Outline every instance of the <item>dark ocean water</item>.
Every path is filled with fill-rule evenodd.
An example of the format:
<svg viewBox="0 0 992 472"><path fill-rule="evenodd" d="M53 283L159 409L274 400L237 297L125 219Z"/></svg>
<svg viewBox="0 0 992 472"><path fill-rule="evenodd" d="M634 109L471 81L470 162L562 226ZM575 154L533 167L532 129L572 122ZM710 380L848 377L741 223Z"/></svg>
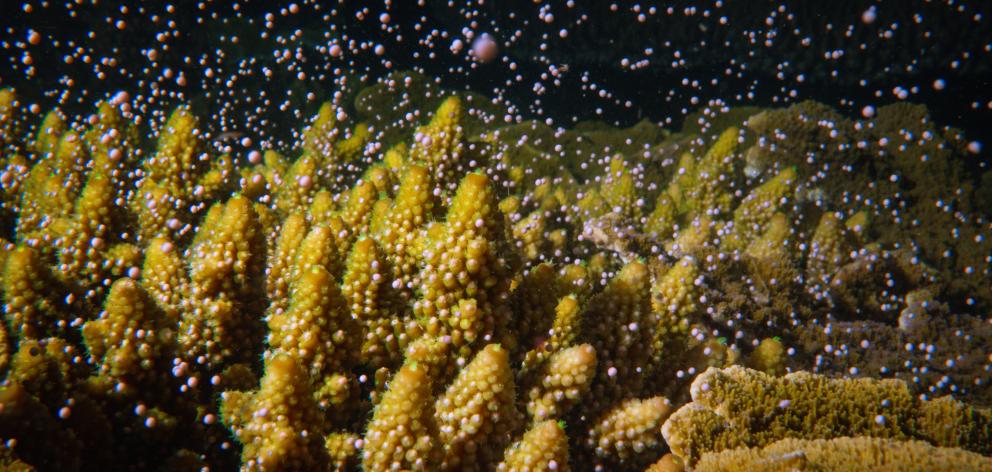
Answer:
<svg viewBox="0 0 992 472"><path fill-rule="evenodd" d="M285 99L307 117L319 102L344 88L338 83L342 74L369 84L390 70L417 69L446 88L471 90L507 101L524 117L553 118L564 125L573 120L598 119L627 126L644 117L678 129L686 114L707 104L781 106L812 98L855 116L864 107L906 101L925 104L936 121L966 130L975 140L987 137L992 108L989 92L992 73L992 4L981 1L868 1L840 0L831 2L773 1L570 2L435 2L391 2L389 6L356 2L298 2L296 15L289 12L290 3L188 1L139 3L123 10L118 1L66 7L61 1L24 10L34 2L3 2L4 69L0 73L2 84L18 86L46 108L57 103L69 111L83 110L114 91L156 87L161 105L196 99L211 91L224 100L203 100L207 109L237 122L245 113L280 120L276 104ZM486 33L502 44L499 59L482 65L471 61L469 36ZM259 110L243 101L266 90L274 103ZM287 89L316 94L318 101L286 96ZM161 75L167 69L186 78L184 87ZM326 49L332 44L342 44L345 54L334 58ZM31 30L42 34L39 44L25 44ZM449 47L457 39L466 45L457 55ZM24 52L36 59L29 67L22 62ZM152 48L161 53L151 62L146 53ZM103 58L114 58L116 65L98 65ZM233 89L225 85L231 77L239 77ZM390 22L382 24L380 14L388 11ZM288 130L268 131L285 139ZM378 44L385 48L381 57L373 52ZM68 65L63 59L68 53L77 59ZM288 49L293 57L279 59Z"/></svg>

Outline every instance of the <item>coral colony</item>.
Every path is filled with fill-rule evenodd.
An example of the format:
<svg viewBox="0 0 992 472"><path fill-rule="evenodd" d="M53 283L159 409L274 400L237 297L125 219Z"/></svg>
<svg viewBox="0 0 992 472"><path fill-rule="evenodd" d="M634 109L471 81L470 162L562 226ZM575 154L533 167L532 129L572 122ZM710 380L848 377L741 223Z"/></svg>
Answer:
<svg viewBox="0 0 992 472"><path fill-rule="evenodd" d="M275 6L205 1L165 3L9 2L0 23L0 296L0 470L323 471L335 470L530 471L992 470L992 177L980 127L957 128L953 116L990 117L989 81L959 112L942 111L940 100L959 101L954 83L992 77L992 11L971 1L879 2L818 18L807 4L716 1L639 3L535 2L516 11L486 2L307 2ZM872 55L889 41L921 48L916 58ZM850 96L817 95L805 86L829 82ZM676 82L651 82L636 74L680 77ZM630 77L639 77L640 104L629 93Z"/></svg>

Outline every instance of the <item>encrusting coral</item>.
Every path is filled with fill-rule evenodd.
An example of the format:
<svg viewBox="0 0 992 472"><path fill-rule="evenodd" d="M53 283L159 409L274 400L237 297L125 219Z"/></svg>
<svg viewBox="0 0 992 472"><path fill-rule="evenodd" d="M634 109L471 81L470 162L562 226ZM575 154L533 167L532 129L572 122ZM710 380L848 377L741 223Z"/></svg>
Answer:
<svg viewBox="0 0 992 472"><path fill-rule="evenodd" d="M566 131L533 120L498 125L490 102L470 93L443 93L416 73L396 73L356 95L359 121L350 119L337 98L318 107L292 149L253 151L245 163L230 149L218 151L192 106L161 115L154 140L142 139L141 126L117 101L102 101L84 124L53 109L34 125L12 89L0 89L0 173L3 226L0 261L5 323L0 335L0 463L49 470L99 470L126 463L135 469L294 470L666 470L752 467L888 467L918 461L967 467L989 460L988 361L968 347L971 339L992 339L987 321L971 314L992 301L976 281L988 274L988 245L978 219L962 225L961 257L976 272L956 281L957 261L933 261L934 247L901 240L885 212L849 195L808 156L785 155L771 144L771 122L818 139L829 139L794 110L752 113L716 128L673 134L645 121L625 130L586 122ZM874 342L917 357L860 371L848 363L869 358ZM898 122L889 111L885 121L850 133L877 143L879 130L923 125ZM928 171L883 154L872 165L905 169L906 179L921 179ZM824 159L861 166L855 157L832 151ZM828 119L841 118L806 103L796 109ZM926 149L952 160L952 151L926 143ZM902 205L923 220L934 210ZM918 181L912 195L934 206ZM885 180L865 182L876 198ZM789 142L803 153L822 147Z"/></svg>
<svg viewBox="0 0 992 472"><path fill-rule="evenodd" d="M715 471L807 470L812 471L936 470L983 470L989 466L989 458L976 453L954 448L937 447L923 441L899 441L890 439L866 437L842 437L834 439L803 440L790 438L777 441L762 448L737 449L705 454L693 470L702 472Z"/></svg>
<svg viewBox="0 0 992 472"><path fill-rule="evenodd" d="M785 438L808 439L829 439L848 436L865 436L898 439L920 439L940 447L961 448L983 454L992 453L992 417L990 413L949 398L924 401L911 394L904 382L897 380L856 379L848 380L833 379L804 372L791 373L783 377L775 377L738 366L725 369L710 368L694 380L691 389L693 401L672 414L662 429L667 445L691 466L705 453L740 447L760 447Z"/></svg>

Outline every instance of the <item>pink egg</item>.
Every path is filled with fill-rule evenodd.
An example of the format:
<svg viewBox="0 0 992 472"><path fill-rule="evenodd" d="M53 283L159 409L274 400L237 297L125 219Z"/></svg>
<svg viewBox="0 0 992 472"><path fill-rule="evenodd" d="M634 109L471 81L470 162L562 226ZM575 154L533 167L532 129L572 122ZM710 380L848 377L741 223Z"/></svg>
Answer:
<svg viewBox="0 0 992 472"><path fill-rule="evenodd" d="M487 33L484 33L475 39L472 46L472 52L474 56L479 62L486 63L490 62L495 59L498 54L498 45L494 39Z"/></svg>

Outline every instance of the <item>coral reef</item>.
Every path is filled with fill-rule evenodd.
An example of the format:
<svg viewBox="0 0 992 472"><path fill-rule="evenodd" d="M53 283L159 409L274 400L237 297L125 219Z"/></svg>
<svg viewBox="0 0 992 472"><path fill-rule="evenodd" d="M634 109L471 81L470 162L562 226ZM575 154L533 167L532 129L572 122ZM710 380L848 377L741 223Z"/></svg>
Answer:
<svg viewBox="0 0 992 472"><path fill-rule="evenodd" d="M548 420L535 424L523 437L512 445L506 450L504 459L495 469L499 471L520 470L545 471L569 471L568 456L568 442L564 430L557 422Z"/></svg>
<svg viewBox="0 0 992 472"><path fill-rule="evenodd" d="M263 470L314 470L326 468L329 458L321 433L323 427L307 373L292 355L275 354L265 364L265 374L257 391L249 392L232 391L223 393L221 409L224 421L243 445L242 463L245 468Z"/></svg>
<svg viewBox="0 0 992 472"><path fill-rule="evenodd" d="M692 400L670 416L662 430L666 441L674 453L693 466L704 453L742 447L762 447L784 438L807 439L827 439L862 436L898 439L918 439L940 447L960 448L987 455L992 451L992 415L986 410L979 410L947 397L926 401L912 395L904 382L897 380L854 379L850 380L833 379L804 372L791 373L783 377L774 377L738 366L723 369L711 368L695 378L691 386Z"/></svg>
<svg viewBox="0 0 992 472"><path fill-rule="evenodd" d="M291 147L253 151L247 160L212 147L193 105L167 112L149 134L115 101L101 101L91 118L78 123L55 109L36 120L9 88L0 91L3 329L0 333L0 464L48 470L101 470L128 463L130 470L623 470L744 467L885 468L920 460L969 468L991 455L989 356L975 347L992 343L988 223L973 186L945 194L962 175L962 143L951 129L937 130L918 107L882 109L869 125L812 102L774 110L743 109L675 134L645 120L625 130L587 121L566 130L535 121L496 120L494 103L476 94L445 92L419 74L395 72L356 94L353 120L336 98L317 107ZM958 230L950 241L926 233L928 224ZM879 143L882 136L919 136L902 147ZM934 203L954 201L954 212Z"/></svg>
<svg viewBox="0 0 992 472"><path fill-rule="evenodd" d="M817 471L873 470L981 470L989 466L989 458L975 453L954 448L936 447L922 441L898 441L889 439L866 437L844 438L804 440L791 438L777 441L763 448L737 449L705 454L693 470L702 471L806 470Z"/></svg>

